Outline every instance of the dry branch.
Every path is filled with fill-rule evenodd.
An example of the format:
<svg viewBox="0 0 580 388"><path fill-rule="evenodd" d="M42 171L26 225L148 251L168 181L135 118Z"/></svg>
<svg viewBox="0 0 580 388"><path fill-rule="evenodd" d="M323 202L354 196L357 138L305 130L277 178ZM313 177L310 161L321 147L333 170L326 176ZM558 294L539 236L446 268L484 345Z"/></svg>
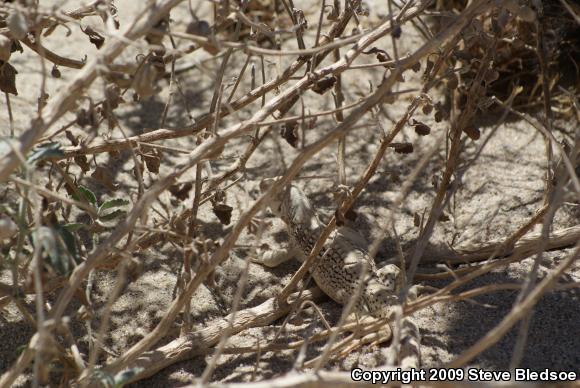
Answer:
<svg viewBox="0 0 580 388"><path fill-rule="evenodd" d="M89 87L97 77L98 69L101 63L111 63L124 50L128 43L141 37L163 18L172 8L183 0L165 0L155 5L148 5L146 9L134 23L129 25L121 34L122 39L111 39L106 42L95 57L88 61L67 87L63 87L60 92L50 99L43 111L42 117L32 119L29 129L21 135L17 142L12 142L12 148L4 145L0 150L0 182L6 181L11 173L17 168L20 162L13 147L22 155L26 155L34 146L43 134L66 113L72 108L85 89Z"/></svg>
<svg viewBox="0 0 580 388"><path fill-rule="evenodd" d="M542 244L543 235L539 232L530 234L521 238L513 246L505 246L505 239L499 239L480 244L473 244L460 247L455 247L445 252L428 252L422 259L422 263L439 263L443 262L455 265L491 259L511 255L523 258L531 255L537 252L537 248ZM576 242L580 240L580 226L575 226L554 231L550 234L546 243L546 250L550 250L561 249L573 246Z"/></svg>
<svg viewBox="0 0 580 388"><path fill-rule="evenodd" d="M132 382L146 378L175 363L199 355L205 355L208 349L217 344L229 324L229 315L210 324L205 328L176 339L167 344L152 351L144 353L132 363L124 367L143 367L144 371L136 375ZM317 288L304 291L300 297L293 300L291 304L280 303L276 298L271 298L256 307L246 309L237 312L231 331L232 335L252 327L269 325L289 312L295 302L299 304L306 300L311 300L315 301L321 298L322 292ZM105 372L111 372L111 368L105 368Z"/></svg>

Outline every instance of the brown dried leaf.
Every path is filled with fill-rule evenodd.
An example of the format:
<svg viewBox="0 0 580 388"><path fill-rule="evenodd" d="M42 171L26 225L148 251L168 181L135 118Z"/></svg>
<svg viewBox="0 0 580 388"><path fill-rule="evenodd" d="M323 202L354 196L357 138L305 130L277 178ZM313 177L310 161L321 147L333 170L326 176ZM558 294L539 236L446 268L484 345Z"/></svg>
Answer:
<svg viewBox="0 0 580 388"><path fill-rule="evenodd" d="M413 71L413 72L417 73L419 72L421 68L421 64L420 61L417 61L416 63L411 66L411 68Z"/></svg>
<svg viewBox="0 0 580 388"><path fill-rule="evenodd" d="M10 63L6 62L0 65L0 91L16 95L18 95L15 82L16 76L18 72Z"/></svg>
<svg viewBox="0 0 580 388"><path fill-rule="evenodd" d="M432 113L433 109L433 105L431 102L427 102L423 104L422 108L422 112L426 115L428 115Z"/></svg>
<svg viewBox="0 0 580 388"><path fill-rule="evenodd" d="M421 122L414 119L412 121L412 125L414 128L416 133L421 136L425 136L429 134L431 132L431 128L427 125Z"/></svg>
<svg viewBox="0 0 580 388"><path fill-rule="evenodd" d="M312 90L316 93L321 95L328 91L329 89L333 87L337 80L335 76L331 75L324 77L320 80L315 83L312 87Z"/></svg>
<svg viewBox="0 0 580 388"><path fill-rule="evenodd" d="M199 36L206 37L210 35L211 33L211 28L208 22L204 20L197 20L189 23L186 29L186 33Z"/></svg>
<svg viewBox="0 0 580 388"><path fill-rule="evenodd" d="M96 180L100 183L110 191L116 191L119 185L115 183L113 175L110 170L99 165L91 175L92 178Z"/></svg>
<svg viewBox="0 0 580 388"><path fill-rule="evenodd" d="M75 156L74 159L75 163L79 166L84 173L90 171L90 166L86 155L81 155L79 156Z"/></svg>
<svg viewBox="0 0 580 388"><path fill-rule="evenodd" d="M143 154L141 155L147 167L148 171L155 174L159 173L159 169L161 160L160 156L155 155L151 154Z"/></svg>
<svg viewBox="0 0 580 388"><path fill-rule="evenodd" d="M189 195L189 193L191 190L193 186L191 182L185 182L187 183L177 184L171 185L168 189L171 194L176 198L181 201L188 199Z"/></svg>
<svg viewBox="0 0 580 388"><path fill-rule="evenodd" d="M297 121L292 121L284 124L281 129L281 136L294 148L298 147L299 136L297 131L298 125Z"/></svg>
<svg viewBox="0 0 580 388"><path fill-rule="evenodd" d="M89 37L89 41L97 47L97 49L100 49L104 43L105 39L104 37L94 30L91 26L88 26L84 29L80 29Z"/></svg>
<svg viewBox="0 0 580 388"><path fill-rule="evenodd" d="M83 108L81 109L77 112L76 123L78 125L81 127L87 127L85 126L95 127L97 126L98 120L94 111L91 106L91 110L87 110Z"/></svg>
<svg viewBox="0 0 580 388"><path fill-rule="evenodd" d="M214 213L219 220L221 224L226 225L228 225L231 221L231 216L233 208L231 206L221 203L217 203L215 204L214 204L212 209Z"/></svg>
<svg viewBox="0 0 580 388"><path fill-rule="evenodd" d="M421 223L421 218L419 214L414 212L413 221L415 227L420 227Z"/></svg>
<svg viewBox="0 0 580 388"><path fill-rule="evenodd" d="M438 123L442 121L443 119L443 112L440 110L436 110L434 117L435 121Z"/></svg>
<svg viewBox="0 0 580 388"><path fill-rule="evenodd" d="M106 86L105 92L105 96L108 104L108 108L112 110L116 109L119 105L121 103L125 102L121 94L121 88L117 84L111 83Z"/></svg>
<svg viewBox="0 0 580 388"><path fill-rule="evenodd" d="M394 148L395 152L401 154L408 154L412 153L414 149L412 143L405 142L403 143L391 143L390 147Z"/></svg>
<svg viewBox="0 0 580 388"><path fill-rule="evenodd" d="M79 145L79 141L78 141L77 137L74 136L71 131L67 130L66 129L65 134L67 138L71 143L73 146L77 146Z"/></svg>
<svg viewBox="0 0 580 388"><path fill-rule="evenodd" d="M51 76L54 78L61 78L61 73L56 64L53 66L51 70Z"/></svg>
<svg viewBox="0 0 580 388"><path fill-rule="evenodd" d="M141 98L145 98L155 94L158 92L156 85L156 83L163 75L165 71L164 66L163 59L153 55L147 58L137 71L134 77L133 84L134 89Z"/></svg>
<svg viewBox="0 0 580 388"><path fill-rule="evenodd" d="M227 195L225 191L221 189L216 189L216 190L212 199L212 202L215 203L221 203L225 202Z"/></svg>

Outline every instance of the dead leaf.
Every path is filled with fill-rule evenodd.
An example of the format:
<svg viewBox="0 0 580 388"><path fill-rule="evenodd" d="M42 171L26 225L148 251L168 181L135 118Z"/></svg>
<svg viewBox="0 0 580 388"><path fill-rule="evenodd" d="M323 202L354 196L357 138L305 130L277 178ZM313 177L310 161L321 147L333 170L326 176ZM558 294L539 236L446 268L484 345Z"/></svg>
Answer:
<svg viewBox="0 0 580 388"><path fill-rule="evenodd" d="M16 76L18 72L10 63L6 62L0 65L0 90L7 93L18 95L15 82Z"/></svg>
<svg viewBox="0 0 580 388"><path fill-rule="evenodd" d="M337 80L335 76L330 75L324 77L320 80L315 83L312 87L312 90L316 93L321 95L328 91L329 89L333 87Z"/></svg>
<svg viewBox="0 0 580 388"><path fill-rule="evenodd" d="M102 167L103 166L98 166L95 170L91 175L92 178L96 180L104 186L110 191L116 191L119 185L114 182L114 178L112 173L110 169Z"/></svg>
<svg viewBox="0 0 580 388"><path fill-rule="evenodd" d="M427 125L421 122L414 119L412 121L412 125L414 128L416 133L421 136L425 136L431 133L431 128Z"/></svg>
<svg viewBox="0 0 580 388"><path fill-rule="evenodd" d="M231 216L233 208L231 206L221 203L217 203L215 204L214 204L212 209L214 213L219 220L221 224L226 225L228 225L231 221Z"/></svg>
<svg viewBox="0 0 580 388"><path fill-rule="evenodd" d="M297 121L286 122L282 127L281 132L281 136L294 148L298 147L299 136L297 131L298 125Z"/></svg>
<svg viewBox="0 0 580 388"><path fill-rule="evenodd" d="M154 55L150 55L139 68L134 77L132 88L136 91L140 98L145 98L158 93L156 82L165 74L165 65L162 58Z"/></svg>
<svg viewBox="0 0 580 388"><path fill-rule="evenodd" d="M419 227L421 224L421 218L418 213L414 213L413 220L413 222L415 227Z"/></svg>
<svg viewBox="0 0 580 388"><path fill-rule="evenodd" d="M86 155L81 155L79 156L75 156L74 159L75 163L79 166L84 173L90 171L90 166Z"/></svg>
<svg viewBox="0 0 580 388"><path fill-rule="evenodd" d="M156 155L147 154L143 154L141 155L146 165L148 170L152 173L159 173L159 170L161 158L160 157Z"/></svg>
<svg viewBox="0 0 580 388"><path fill-rule="evenodd" d="M204 20L197 20L189 23L186 29L186 33L199 36L206 37L210 35L211 31L211 30L210 26L208 22Z"/></svg>
<svg viewBox="0 0 580 388"><path fill-rule="evenodd" d="M87 26L85 29L81 29L89 38L90 42L95 45L98 49L100 49L104 43L105 39L104 37L94 30L91 26Z"/></svg>
<svg viewBox="0 0 580 388"><path fill-rule="evenodd" d="M181 201L188 199L189 195L189 193L191 190L193 186L191 182L185 182L187 183L177 184L171 185L168 189L171 194L176 198Z"/></svg>
<svg viewBox="0 0 580 388"><path fill-rule="evenodd" d="M403 143L391 143L390 147L394 148L395 152L399 154L408 154L412 153L414 149L412 143L405 142Z"/></svg>

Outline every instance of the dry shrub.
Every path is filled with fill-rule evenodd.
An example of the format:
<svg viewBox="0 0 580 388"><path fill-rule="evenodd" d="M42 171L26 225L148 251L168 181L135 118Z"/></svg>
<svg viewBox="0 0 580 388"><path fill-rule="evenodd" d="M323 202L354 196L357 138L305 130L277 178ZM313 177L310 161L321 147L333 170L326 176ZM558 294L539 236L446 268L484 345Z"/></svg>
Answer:
<svg viewBox="0 0 580 388"><path fill-rule="evenodd" d="M414 214L417 237L403 254L410 280L452 278L444 288L401 306L406 315L440 302L466 299L514 286L499 285L455 293L456 289L491 271L532 255L541 260L543 251L575 245L575 250L538 283L532 271L520 291L518 302L501 323L449 365L463 366L498 340L531 311L541 296L553 288L578 255L578 227L549 233L555 212L565 201L579 203L578 169L580 145L578 132L566 134L567 145L561 147L551 130L554 117L578 118L578 8L569 1L547 1L541 11L524 1L414 1L402 5L390 0L379 13L358 0L326 2L326 8L299 9L291 0L208 1L209 12L202 17L190 1L186 21L177 22L168 16L180 0L145 2L146 11L120 19L114 1L98 0L77 9L51 8L40 2L23 0L0 2L0 89L4 94L10 132L0 141L1 249L0 309L13 304L22 323L36 332L0 378L0 386L9 386L22 374L38 383L83 384L91 380L116 386L148 377L183 359L212 352L237 354L300 349L305 342L269 343L264 347L226 347L224 339L252 328L270 325L303 305L286 300L297 288L332 230L357 218L353 207L391 148L398 156L420 154L408 177L391 176L400 186L392 209L402 205L428 163L437 163L440 174L432 176L431 203L423 215ZM274 192L292 181L318 153L338 142L336 210L309 257L279 295L251 308L241 305L242 290L229 302L237 315L225 315L204 327L193 327L190 300L202 284L218 289L214 276L246 229L258 241L266 225L257 215ZM530 121L546 140L546 181L544 201L535 214L508 237L474 247L453 249L440 256L423 254L437 225L451 220L445 211L463 178L508 112ZM115 302L143 272L143 252L170 244L175 247L181 268L177 271L174 297L153 330L108 360L103 354ZM265 149L265 139L281 139L295 150L289 165L279 169L282 178L254 201L235 204L233 188L267 177L265 171L249 172L246 165ZM309 360L303 365L321 365L391 337L380 329L386 322L360 322L319 332L312 341L325 341L339 334L346 337L322 357ZM26 97L36 103L31 121L23 126L12 105L24 67L15 58L29 48L42 65L40 93ZM382 130L365 167L346 186L345 136L362 122ZM201 102L201 115L186 117L186 126L171 126L170 106L189 103L180 78L196 68L212 79L212 97ZM123 128L122 112L136 110L155 99L167 98L156 127L130 136ZM114 287L101 302L98 327L92 331L94 272L114 270L118 276ZM44 46L58 30L71 31L63 40L95 46L88 58L68 58ZM362 80L368 69L380 69L380 78L360 95L342 90L345 74L353 71ZM125 182L102 160L103 155L114 159L123 153L133 162ZM476 118L493 108L502 114L495 129L483 137ZM409 52L398 51L412 22L426 37ZM385 106L396 103L406 107L387 129L381 123ZM411 125L416 135L432 140L432 148L417 149L401 130ZM217 236L199 216L203 209L211 209L212 221L225 226ZM45 79L67 77L55 95L46 94ZM433 36L421 18L427 13L438 22L438 34ZM71 330L71 323L88 325L90 342ZM191 149L161 143L169 139L194 140ZM446 134L437 138L429 117L445 124ZM319 300L317 290L294 296L294 301ZM334 108L329 111L307 103L331 98ZM203 51L208 63L189 65L188 58ZM321 385L344 380L344 375L322 375ZM420 75L418 88L405 89L404 80ZM478 148L473 160L466 159L466 142ZM540 105L536 120L519 111ZM210 382L217 355L201 377ZM526 235L537 223L544 225L542 234ZM278 71L266 74L266 60ZM447 263L443 274L433 266ZM181 335L175 337L175 322L179 322ZM369 22L369 14L385 14ZM121 58L123 50L138 54ZM381 223L390 227L394 215ZM83 24L90 17L100 22ZM248 255L257 253L257 242ZM242 276L240 291L248 280ZM443 86L443 98L435 86Z"/></svg>

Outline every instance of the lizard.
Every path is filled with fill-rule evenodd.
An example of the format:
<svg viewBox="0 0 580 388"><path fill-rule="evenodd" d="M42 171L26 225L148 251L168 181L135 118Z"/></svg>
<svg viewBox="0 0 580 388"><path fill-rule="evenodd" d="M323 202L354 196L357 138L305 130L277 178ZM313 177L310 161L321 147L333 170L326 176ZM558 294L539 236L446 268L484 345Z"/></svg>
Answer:
<svg viewBox="0 0 580 388"><path fill-rule="evenodd" d="M401 272L395 264L388 264L379 269L367 252L365 239L355 230L346 226L340 226L329 237L310 271L314 280L320 289L332 299L342 305L346 305L353 296L360 284L362 291L355 307L355 312L362 315L369 315L379 318L390 317L394 306L399 303L398 292L401 286ZM303 262L308 256L325 226L320 220L309 199L301 189L290 183L269 201L269 206L273 214L278 217L285 223L291 242L288 248L275 250L269 249L253 261L269 267L274 267L294 257ZM412 319L404 319L402 326L402 345L410 344L412 349L400 349L408 367L419 367L419 331ZM268 190L275 180L269 177L260 183L261 192Z"/></svg>

